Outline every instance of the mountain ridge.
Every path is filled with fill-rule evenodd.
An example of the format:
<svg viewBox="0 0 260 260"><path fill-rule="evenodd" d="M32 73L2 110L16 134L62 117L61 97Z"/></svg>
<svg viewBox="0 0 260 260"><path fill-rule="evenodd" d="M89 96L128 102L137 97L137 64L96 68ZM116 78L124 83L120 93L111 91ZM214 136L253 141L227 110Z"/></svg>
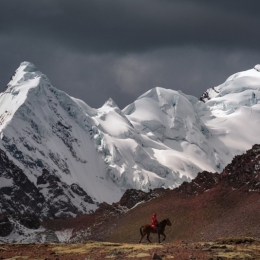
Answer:
<svg viewBox="0 0 260 260"><path fill-rule="evenodd" d="M101 202L111 204L119 200L127 189L136 189L148 192L152 189L163 188L175 188L185 181L192 181L200 171L221 172L234 156L242 153L254 144L259 142L258 133L260 106L260 73L255 69L235 74L227 79L225 83L215 88L220 92L204 102L200 101L195 97L186 95L181 92L157 87L146 92L122 111L111 98L99 109L92 108L82 101L72 97L53 87L47 77L29 62L23 62L10 81L7 88L0 96L0 129L1 135L0 148L15 165L22 170L28 180L34 185L45 201L54 201L51 212L54 218L80 215L96 210ZM0 190L13 186L8 177L1 175L2 183L7 183ZM51 217L47 208L40 218ZM58 193L54 192L55 187L59 189ZM25 209L20 212L26 213Z"/></svg>

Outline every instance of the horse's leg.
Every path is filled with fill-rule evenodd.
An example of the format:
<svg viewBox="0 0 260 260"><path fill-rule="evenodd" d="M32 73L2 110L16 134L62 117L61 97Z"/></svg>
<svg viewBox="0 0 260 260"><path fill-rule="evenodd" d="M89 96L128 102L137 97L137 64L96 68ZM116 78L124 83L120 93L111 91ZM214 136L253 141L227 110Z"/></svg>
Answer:
<svg viewBox="0 0 260 260"><path fill-rule="evenodd" d="M158 239L159 243L161 243L160 240L160 232L158 232Z"/></svg>
<svg viewBox="0 0 260 260"><path fill-rule="evenodd" d="M162 241L164 241L166 238L166 236L163 231L162 234L164 237Z"/></svg>
<svg viewBox="0 0 260 260"><path fill-rule="evenodd" d="M142 240L145 235L146 234L142 235L141 239L140 239L139 243L141 243Z"/></svg>
<svg viewBox="0 0 260 260"><path fill-rule="evenodd" d="M147 239L151 244L151 241L149 237L150 236L150 232L148 231L147 235Z"/></svg>
<svg viewBox="0 0 260 260"><path fill-rule="evenodd" d="M139 242L140 244L142 240L146 233L142 231L142 226L140 229L141 238Z"/></svg>

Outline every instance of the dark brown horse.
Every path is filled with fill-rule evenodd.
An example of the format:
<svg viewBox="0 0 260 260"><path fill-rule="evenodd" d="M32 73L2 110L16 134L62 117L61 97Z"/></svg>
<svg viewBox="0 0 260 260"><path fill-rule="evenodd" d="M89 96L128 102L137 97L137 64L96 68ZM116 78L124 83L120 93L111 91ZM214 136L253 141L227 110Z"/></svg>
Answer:
<svg viewBox="0 0 260 260"><path fill-rule="evenodd" d="M139 242L140 243L145 235L147 235L147 240L151 243L149 236L150 236L150 233L158 233L159 244L160 243L161 243L160 239L160 235L163 235L164 237L162 241L164 241L166 238L166 234L165 236L164 232L166 225L171 226L171 222L170 222L169 218L167 218L160 222L159 223L156 230L150 225L148 224L141 226L140 230L141 238Z"/></svg>

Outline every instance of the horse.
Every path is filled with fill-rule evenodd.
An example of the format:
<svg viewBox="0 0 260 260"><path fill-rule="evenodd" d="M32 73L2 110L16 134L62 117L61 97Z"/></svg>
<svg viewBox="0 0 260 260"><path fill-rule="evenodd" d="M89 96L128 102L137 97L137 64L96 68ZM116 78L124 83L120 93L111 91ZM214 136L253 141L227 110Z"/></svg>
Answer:
<svg viewBox="0 0 260 260"><path fill-rule="evenodd" d="M140 243L145 235L147 235L147 239L151 244L151 241L149 237L150 235L150 233L158 233L159 244L160 243L161 243L160 239L160 235L163 235L164 237L162 241L164 241L166 238L166 234L165 236L164 232L166 225L171 226L171 223L168 217L167 219L165 219L160 222L159 223L156 229L155 229L149 224L144 225L140 227L140 230L141 238L139 242Z"/></svg>

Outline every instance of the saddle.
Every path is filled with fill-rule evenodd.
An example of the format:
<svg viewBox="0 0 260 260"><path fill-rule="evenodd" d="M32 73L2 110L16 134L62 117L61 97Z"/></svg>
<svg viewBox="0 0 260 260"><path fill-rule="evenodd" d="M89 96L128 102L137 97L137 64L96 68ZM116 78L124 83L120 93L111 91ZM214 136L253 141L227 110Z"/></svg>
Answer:
<svg viewBox="0 0 260 260"><path fill-rule="evenodd" d="M159 227L155 225L151 225L152 229L156 231L156 229Z"/></svg>

